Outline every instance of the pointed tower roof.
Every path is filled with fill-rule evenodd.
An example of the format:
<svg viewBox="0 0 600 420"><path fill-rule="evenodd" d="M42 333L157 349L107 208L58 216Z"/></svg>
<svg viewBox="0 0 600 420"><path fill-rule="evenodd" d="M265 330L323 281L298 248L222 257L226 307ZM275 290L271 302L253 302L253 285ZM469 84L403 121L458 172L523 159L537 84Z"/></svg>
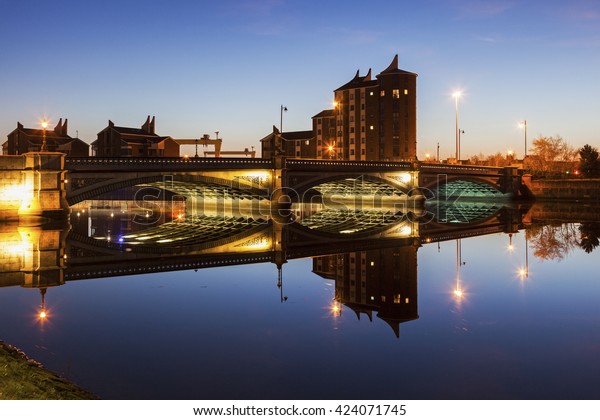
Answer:
<svg viewBox="0 0 600 420"><path fill-rule="evenodd" d="M396 54L388 67L376 76L378 78L381 76L385 75L396 74L408 74L418 76L416 75L418 74L399 69L398 66L398 55Z"/></svg>
<svg viewBox="0 0 600 420"><path fill-rule="evenodd" d="M378 84L371 79L371 70L370 68L366 76L361 76L359 75L360 70L357 70L356 74L353 79L352 79L347 83L340 87L334 90L334 92L336 91L354 88L363 87L369 86Z"/></svg>

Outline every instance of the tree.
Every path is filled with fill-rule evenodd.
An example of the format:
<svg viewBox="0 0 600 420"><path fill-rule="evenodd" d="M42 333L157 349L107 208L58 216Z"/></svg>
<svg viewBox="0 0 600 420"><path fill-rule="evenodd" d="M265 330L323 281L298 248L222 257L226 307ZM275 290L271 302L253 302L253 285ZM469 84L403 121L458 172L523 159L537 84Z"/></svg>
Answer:
<svg viewBox="0 0 600 420"><path fill-rule="evenodd" d="M532 154L528 158L528 167L533 170L545 173L550 172L560 172L568 168L571 163L576 159L577 151L571 146L560 136L550 137L541 136L533 140L533 147L531 150Z"/></svg>
<svg viewBox="0 0 600 420"><path fill-rule="evenodd" d="M599 151L595 148L586 143L579 151L580 159L579 168L581 172L584 176L589 178L598 177L600 170Z"/></svg>
<svg viewBox="0 0 600 420"><path fill-rule="evenodd" d="M600 224L591 222L589 222L580 224L579 228L580 234L580 247L587 253L591 253L594 249L600 245Z"/></svg>

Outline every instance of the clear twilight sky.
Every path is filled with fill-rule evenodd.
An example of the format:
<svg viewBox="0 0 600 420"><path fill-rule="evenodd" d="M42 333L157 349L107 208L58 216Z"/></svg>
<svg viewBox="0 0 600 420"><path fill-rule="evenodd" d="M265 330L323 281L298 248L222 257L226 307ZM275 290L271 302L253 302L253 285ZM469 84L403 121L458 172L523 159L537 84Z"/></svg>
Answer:
<svg viewBox="0 0 600 420"><path fill-rule="evenodd" d="M140 127L148 115L156 116L156 133L177 138L194 138L219 131L226 151L254 146L280 122L280 105L288 106L283 118L283 131L310 130L312 116L332 106L333 90L348 82L359 68L362 76L372 67L374 76L387 67L397 53L401 69L417 73L418 157L435 152L438 141L442 159L454 154L455 128L455 106L452 91L463 90L458 106L462 157L514 149L521 158L525 143L519 121L527 119L529 147L535 137L559 135L576 148L588 143L600 147L600 1L495 1L311 0L127 1L0 0L0 141L20 123L35 128L45 116L54 125L60 117L69 119L69 134L91 143L110 120L121 126Z"/></svg>

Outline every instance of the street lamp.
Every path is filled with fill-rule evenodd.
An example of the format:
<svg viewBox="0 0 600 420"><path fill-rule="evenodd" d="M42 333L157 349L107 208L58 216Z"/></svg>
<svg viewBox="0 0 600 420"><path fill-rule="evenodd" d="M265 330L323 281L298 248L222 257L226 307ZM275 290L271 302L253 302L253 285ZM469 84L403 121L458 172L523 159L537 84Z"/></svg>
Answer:
<svg viewBox="0 0 600 420"><path fill-rule="evenodd" d="M280 111L280 133L283 133L282 123L283 119L283 114L284 110L286 113L288 110L286 106L282 105L281 104Z"/></svg>
<svg viewBox="0 0 600 420"><path fill-rule="evenodd" d="M527 155L527 121L525 120L519 123L519 127L524 128L524 149L525 147L524 154L524 159Z"/></svg>
<svg viewBox="0 0 600 420"><path fill-rule="evenodd" d="M334 147L334 146L330 144L328 147L329 154L330 158L330 160L333 159Z"/></svg>
<svg viewBox="0 0 600 420"><path fill-rule="evenodd" d="M455 157L457 162L457 164L460 158L460 144L458 122L458 101L462 94L462 92L461 91L457 91L452 94L452 95L455 99L455 128L456 132L455 145Z"/></svg>
<svg viewBox="0 0 600 420"><path fill-rule="evenodd" d="M45 119L44 119L41 124L43 131L43 135L42 144L40 150L40 151L44 152L47 151L46 148L46 129L48 125L48 121Z"/></svg>

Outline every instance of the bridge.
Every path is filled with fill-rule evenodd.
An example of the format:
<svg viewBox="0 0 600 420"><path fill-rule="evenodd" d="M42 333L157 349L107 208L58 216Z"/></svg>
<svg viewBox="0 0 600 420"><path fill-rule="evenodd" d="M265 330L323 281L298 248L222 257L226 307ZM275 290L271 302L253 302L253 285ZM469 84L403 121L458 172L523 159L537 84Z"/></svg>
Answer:
<svg viewBox="0 0 600 420"><path fill-rule="evenodd" d="M15 156L1 156L0 169L4 174L0 189L12 192L4 195L0 207L4 209L17 209L20 216L34 216L67 213L70 206L115 191L136 186L152 188L156 191L167 190L196 204L208 198L235 200L266 200L272 205L288 206L290 202L310 201L316 196L337 202L383 203L392 201L410 207L420 206L424 198L431 200L504 200L517 199L523 196L521 178L516 168L441 165L413 162L391 162L347 161L275 158L271 159L229 158L66 158L60 153L39 152Z"/></svg>
<svg viewBox="0 0 600 420"><path fill-rule="evenodd" d="M397 247L419 247L424 244L494 233L513 233L524 227L522 221L527 209L519 206L499 207L494 204L465 204L459 208L447 209L453 220L438 219L440 213L434 207L420 214L406 214L389 209L360 211L324 206L316 210L305 205L298 206L295 219L283 223L257 212L242 217L238 215L220 216L207 215L182 219L176 218L166 223L140 226L135 230L97 232L92 238L88 234L88 216L82 217L72 214L72 219L40 226L5 225L0 231L2 279L0 286L19 285L26 287L48 287L62 284L66 281L180 270L198 269L218 266L270 262L280 266L290 259L303 258ZM96 212L95 217L113 218L109 215ZM122 226L118 220L115 226Z"/></svg>

